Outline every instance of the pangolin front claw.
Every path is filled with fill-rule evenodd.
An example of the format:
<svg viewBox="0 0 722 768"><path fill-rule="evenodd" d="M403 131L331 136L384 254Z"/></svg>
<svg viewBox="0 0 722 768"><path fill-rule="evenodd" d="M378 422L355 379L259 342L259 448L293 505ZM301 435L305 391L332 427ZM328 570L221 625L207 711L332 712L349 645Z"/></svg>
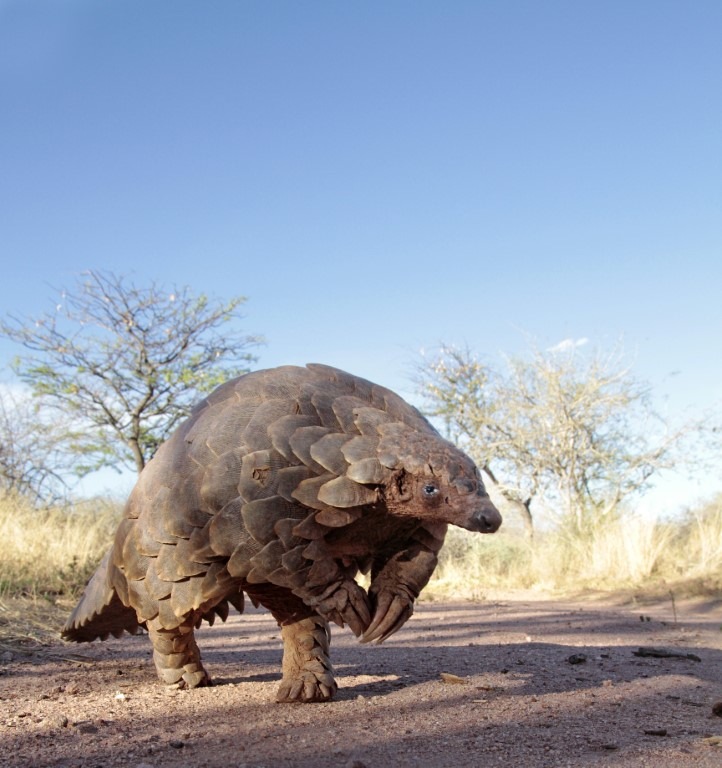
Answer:
<svg viewBox="0 0 722 768"><path fill-rule="evenodd" d="M371 607L367 593L353 581L345 581L330 595L315 605L316 609L329 620L342 625L346 623L358 638L362 635L371 622Z"/></svg>
<svg viewBox="0 0 722 768"><path fill-rule="evenodd" d="M361 642L366 643L375 641L382 642L403 626L413 612L413 603L407 595L394 595L387 593L378 594L376 609L373 620L361 638Z"/></svg>
<svg viewBox="0 0 722 768"><path fill-rule="evenodd" d="M358 637L362 635L371 622L371 613L369 600L365 591L353 582L346 586L348 597L348 602L345 608L342 612L342 616L355 635Z"/></svg>

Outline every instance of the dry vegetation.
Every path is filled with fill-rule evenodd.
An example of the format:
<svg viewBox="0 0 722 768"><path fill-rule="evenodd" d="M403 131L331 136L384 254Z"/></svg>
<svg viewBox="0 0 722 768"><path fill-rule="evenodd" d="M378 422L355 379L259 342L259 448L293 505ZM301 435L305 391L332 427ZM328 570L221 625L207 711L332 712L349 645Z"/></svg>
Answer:
<svg viewBox="0 0 722 768"><path fill-rule="evenodd" d="M570 535L562 528L538 534L532 542L514 529L484 538L455 528L450 531L438 569L423 595L427 599L484 599L500 591L526 590L567 595L591 591L644 593L651 596L709 594L722 593L722 495L707 504L670 522L646 521L633 516L621 518L590 531L583 537ZM106 500L93 500L70 506L39 510L17 497L4 497L0 504L0 645L43 641L56 635L59 624L109 544L120 515L120 505Z"/></svg>
<svg viewBox="0 0 722 768"><path fill-rule="evenodd" d="M481 599L494 590L532 589L557 594L581 593L585 591L623 592L636 591L652 596L671 593L683 596L722 593L722 494L701 507L668 521L645 520L633 515L623 516L586 531L584 535L573 535L564 527L537 534L533 541L517 533L502 531L492 537L477 537L456 528L449 532L439 567L427 590L427 597Z"/></svg>
<svg viewBox="0 0 722 768"><path fill-rule="evenodd" d="M90 500L76 505L37 509L20 496L5 496L0 501L0 631L0 646L41 643L56 636L63 617L109 545L120 515L120 506L107 500Z"/></svg>
<svg viewBox="0 0 722 768"><path fill-rule="evenodd" d="M0 596L49 597L55 595L73 594L85 582L109 544L119 519L120 512L118 506L106 500L91 500L69 507L52 507L48 509L35 509L18 497L6 497L0 501L0 538L3 542L0 558Z"/></svg>

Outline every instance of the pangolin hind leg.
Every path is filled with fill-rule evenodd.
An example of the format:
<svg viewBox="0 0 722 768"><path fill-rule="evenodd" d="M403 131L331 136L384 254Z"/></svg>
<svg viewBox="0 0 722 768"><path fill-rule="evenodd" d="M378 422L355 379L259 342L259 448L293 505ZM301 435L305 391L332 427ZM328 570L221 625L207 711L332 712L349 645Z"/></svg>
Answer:
<svg viewBox="0 0 722 768"><path fill-rule="evenodd" d="M280 626L284 645L283 664L283 678L276 697L278 702L303 702L326 701L332 698L336 692L337 687L329 655L330 637L329 624L320 616L313 616Z"/></svg>
<svg viewBox="0 0 722 768"><path fill-rule="evenodd" d="M194 625L191 620L173 629L165 629L159 623L157 619L146 622L154 651L153 656L158 676L167 686L176 684L183 688L193 688L210 685L210 678L202 666L200 652L194 637Z"/></svg>
<svg viewBox="0 0 722 768"><path fill-rule="evenodd" d="M330 700L338 689L329 655L330 645L330 630L328 622L305 604L289 590L269 585L248 585L243 587L254 601L260 603L270 611L280 626L284 646L282 668L283 677L276 696L278 702L318 702Z"/></svg>

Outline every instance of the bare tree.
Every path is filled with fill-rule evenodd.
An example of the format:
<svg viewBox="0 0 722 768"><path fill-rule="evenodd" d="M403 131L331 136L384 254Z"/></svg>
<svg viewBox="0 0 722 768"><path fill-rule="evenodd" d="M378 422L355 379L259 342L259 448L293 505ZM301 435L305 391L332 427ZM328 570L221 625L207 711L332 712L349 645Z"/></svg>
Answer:
<svg viewBox="0 0 722 768"><path fill-rule="evenodd" d="M44 413L41 404L27 395L15 392L3 385L0 389L0 488L4 494L19 494L36 504L56 501L65 496L68 489L67 476L72 460L65 449L69 432Z"/></svg>
<svg viewBox="0 0 722 768"><path fill-rule="evenodd" d="M529 533L532 529L532 501L539 499L554 509L577 534L617 513L623 501L647 488L654 475L674 465L676 449L691 427L671 431L653 408L650 387L634 379L618 352L585 354L576 349L533 351L527 358L510 359L502 373L481 362L469 351L443 346L436 357L421 364L418 379L431 416L442 419L450 436L462 444L477 461L490 481L490 492L497 491L521 516Z"/></svg>
<svg viewBox="0 0 722 768"><path fill-rule="evenodd" d="M261 340L228 328L245 299L239 296L224 303L213 302L205 295L194 295L188 287L169 290L159 286L137 287L129 278L91 270L73 291L62 291L54 310L34 319L11 316L0 322L0 333L23 346L28 354L18 357L14 365L15 373L49 404L59 409L74 427L73 452L82 459L75 469L81 474L106 466L130 465L140 472L163 440L186 415L201 393L207 392L226 379L246 372L255 358L247 351Z"/></svg>

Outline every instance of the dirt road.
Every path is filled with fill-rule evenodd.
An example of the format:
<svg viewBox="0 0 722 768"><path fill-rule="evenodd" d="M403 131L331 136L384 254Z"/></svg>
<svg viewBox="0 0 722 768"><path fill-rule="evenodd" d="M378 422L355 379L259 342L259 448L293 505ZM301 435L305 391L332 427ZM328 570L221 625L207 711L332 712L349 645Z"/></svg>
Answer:
<svg viewBox="0 0 722 768"><path fill-rule="evenodd" d="M189 692L165 688L155 680L147 636L76 646L60 644L31 654L0 652L0 764L7 766L124 766L135 768L170 766L286 766L290 767L459 766L596 766L674 768L722 765L722 605L710 603L678 605L676 624L670 604L631 608L595 603L514 600L480 604L421 604L407 626L381 646L360 646L348 630L335 629L332 649L340 690L332 703L309 705L278 705L273 700L280 673L281 644L275 623L267 613L253 611L199 632L199 645L216 686Z"/></svg>

